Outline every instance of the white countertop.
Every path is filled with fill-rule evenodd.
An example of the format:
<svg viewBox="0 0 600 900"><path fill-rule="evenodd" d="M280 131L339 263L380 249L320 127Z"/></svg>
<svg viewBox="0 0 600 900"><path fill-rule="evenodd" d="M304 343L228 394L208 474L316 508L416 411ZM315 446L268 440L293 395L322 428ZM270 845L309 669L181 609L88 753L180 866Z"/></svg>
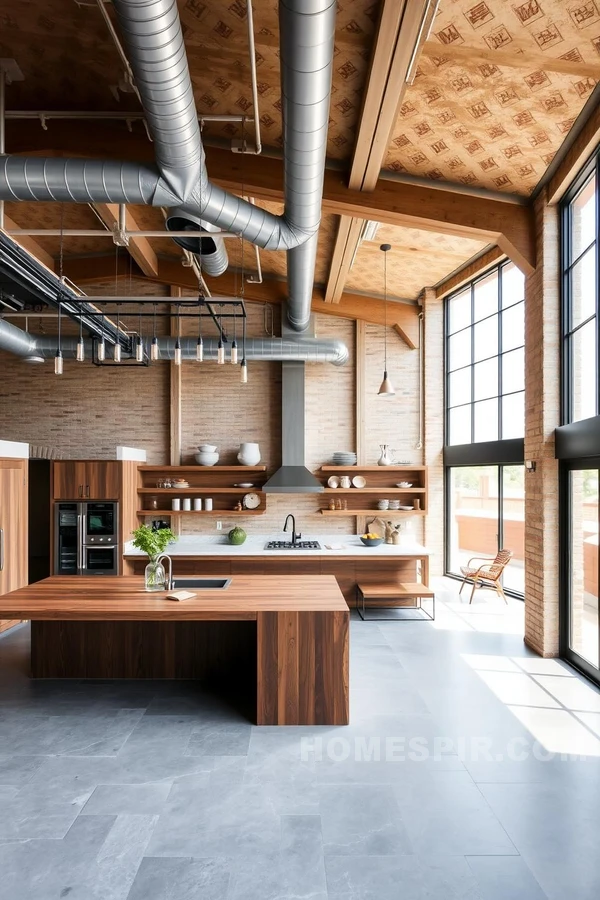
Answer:
<svg viewBox="0 0 600 900"><path fill-rule="evenodd" d="M265 545L270 540L289 540L291 535L278 532L270 535L249 535L243 545L230 545L226 534L216 536L196 535L181 535L175 543L170 545L165 552L172 557L232 556L295 557L315 556L380 557L421 557L429 555L429 551L422 546L413 542L396 545L381 544L375 547L365 547L357 535L309 535L303 534L302 540L317 540L321 546L322 550L266 550ZM143 552L134 548L130 542L126 542L123 555L130 557L146 556Z"/></svg>

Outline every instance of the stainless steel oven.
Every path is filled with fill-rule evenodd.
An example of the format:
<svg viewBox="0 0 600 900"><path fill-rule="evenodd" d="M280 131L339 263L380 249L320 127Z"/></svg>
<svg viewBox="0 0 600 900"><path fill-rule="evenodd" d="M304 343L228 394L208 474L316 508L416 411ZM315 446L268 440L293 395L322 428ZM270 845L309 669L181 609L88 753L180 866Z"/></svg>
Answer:
<svg viewBox="0 0 600 900"><path fill-rule="evenodd" d="M104 502L88 502L60 502L55 505L55 554L54 573L64 575L118 575L118 503L110 501Z"/></svg>

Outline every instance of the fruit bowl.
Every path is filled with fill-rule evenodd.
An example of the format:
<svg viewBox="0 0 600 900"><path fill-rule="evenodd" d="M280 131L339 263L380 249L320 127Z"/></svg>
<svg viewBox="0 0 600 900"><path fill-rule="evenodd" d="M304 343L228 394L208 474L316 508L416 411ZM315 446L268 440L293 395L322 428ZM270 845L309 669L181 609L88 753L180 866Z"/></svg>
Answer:
<svg viewBox="0 0 600 900"><path fill-rule="evenodd" d="M378 536L377 537L365 536L361 535L360 539L363 544L368 547L372 547L377 546L383 543L383 538Z"/></svg>

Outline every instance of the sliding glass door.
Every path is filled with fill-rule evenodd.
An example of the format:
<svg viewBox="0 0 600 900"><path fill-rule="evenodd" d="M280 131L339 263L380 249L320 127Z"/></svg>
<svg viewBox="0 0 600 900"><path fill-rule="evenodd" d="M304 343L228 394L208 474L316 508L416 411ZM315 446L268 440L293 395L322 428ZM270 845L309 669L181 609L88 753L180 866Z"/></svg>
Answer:
<svg viewBox="0 0 600 900"><path fill-rule="evenodd" d="M514 555L504 574L503 583L505 590L522 597L524 591L524 465L502 465L498 466L456 466L447 469L447 573L460 576L460 567L466 565L471 557L493 557L500 548L512 550Z"/></svg>
<svg viewBox="0 0 600 900"><path fill-rule="evenodd" d="M600 681L600 626L598 592L599 586L599 559L598 550L599 526L599 507L598 498L600 467L596 467L598 461L594 460L594 466L590 468L590 462L567 464L563 473L563 579L563 610L562 625L563 655L597 681Z"/></svg>

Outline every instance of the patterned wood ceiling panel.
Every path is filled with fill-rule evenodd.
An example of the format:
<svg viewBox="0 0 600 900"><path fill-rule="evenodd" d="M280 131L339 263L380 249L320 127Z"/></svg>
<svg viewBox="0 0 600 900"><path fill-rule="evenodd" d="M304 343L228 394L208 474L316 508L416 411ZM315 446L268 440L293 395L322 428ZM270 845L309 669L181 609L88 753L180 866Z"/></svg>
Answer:
<svg viewBox="0 0 600 900"><path fill-rule="evenodd" d="M72 0L11 0L0 8L0 56L17 59L26 79L9 87L8 108L51 109L136 110L140 107L134 93L120 93L120 103L111 90L119 81L123 69L101 16L94 5L79 6ZM198 112L203 114L252 115L248 50L246 0L178 0ZM378 14L379 0L343 0L338 6L328 155L343 160L350 157ZM277 0L254 0L254 7L260 116L263 144L273 147L281 147L281 103L279 79ZM241 125L234 123L206 124L206 136L228 139L242 137ZM247 125L245 134L252 140L252 125Z"/></svg>
<svg viewBox="0 0 600 900"><path fill-rule="evenodd" d="M546 60L553 59L597 65L600 78L600 0L460 0L443 0L429 39L439 45L439 56L421 55L414 84L406 92L384 167L401 172L528 195L544 173L596 84L590 75L562 74L543 68ZM489 58L472 61L456 55L462 48L475 48ZM523 62L519 68L501 65L503 53Z"/></svg>
<svg viewBox="0 0 600 900"><path fill-rule="evenodd" d="M384 276L383 271L383 254L379 248L381 243L390 242L393 248L388 252L387 265L388 296L409 299L416 298L424 286L432 286L484 249L486 244L478 241L414 229L383 225L378 228L375 241L361 243L346 283L347 289L383 297Z"/></svg>

